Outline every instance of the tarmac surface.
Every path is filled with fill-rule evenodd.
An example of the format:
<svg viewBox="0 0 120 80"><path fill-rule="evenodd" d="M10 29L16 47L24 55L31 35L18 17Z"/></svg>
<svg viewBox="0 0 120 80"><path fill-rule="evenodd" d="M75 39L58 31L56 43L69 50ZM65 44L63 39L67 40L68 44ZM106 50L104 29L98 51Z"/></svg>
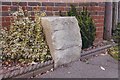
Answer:
<svg viewBox="0 0 120 80"><path fill-rule="evenodd" d="M42 75L36 77L39 78L118 78L118 61L112 58L110 55L106 54L100 54L99 56L93 57L84 62L85 61L81 61L79 60L66 65L60 67L51 72L48 72Z"/></svg>

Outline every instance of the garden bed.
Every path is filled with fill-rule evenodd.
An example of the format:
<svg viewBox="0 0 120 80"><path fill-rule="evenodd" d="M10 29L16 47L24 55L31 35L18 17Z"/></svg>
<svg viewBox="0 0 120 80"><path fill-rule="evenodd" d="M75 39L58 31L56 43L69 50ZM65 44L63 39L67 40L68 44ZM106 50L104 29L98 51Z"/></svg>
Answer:
<svg viewBox="0 0 120 80"><path fill-rule="evenodd" d="M94 54L96 52L104 50L116 45L118 45L116 43L105 41L102 42L96 45L90 47L86 49L83 49L81 55L81 56L85 56L90 54Z"/></svg>
<svg viewBox="0 0 120 80"><path fill-rule="evenodd" d="M113 46L115 47L111 47L108 51L108 52L114 59L119 60L120 60L119 51L118 46Z"/></svg>
<svg viewBox="0 0 120 80"><path fill-rule="evenodd" d="M51 63L53 63L49 60L52 60L52 57L51 57L49 48L45 39L45 34L44 36L43 28L41 24L41 20L42 14L38 13L37 14L38 8L33 11L35 11L34 20L32 20L30 15L29 15L27 10L23 10L21 6L19 6L18 11L15 12L11 14L13 18L13 20L11 19L12 24L11 22L10 28L9 30L5 28L3 29L0 28L0 53L2 53L2 55L0 55L0 59L2 60L1 64L3 65L1 67L0 65L1 70L0 71L0 75L3 75L3 78L9 78L14 77L14 76L23 74L34 70L40 67L42 67Z"/></svg>

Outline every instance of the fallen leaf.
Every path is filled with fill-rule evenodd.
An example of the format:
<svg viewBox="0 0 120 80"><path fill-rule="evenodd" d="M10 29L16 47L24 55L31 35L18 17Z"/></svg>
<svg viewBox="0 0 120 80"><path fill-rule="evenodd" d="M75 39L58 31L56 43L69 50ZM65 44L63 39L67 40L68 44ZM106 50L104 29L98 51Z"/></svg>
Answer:
<svg viewBox="0 0 120 80"><path fill-rule="evenodd" d="M49 71L45 72L48 73L49 73Z"/></svg>
<svg viewBox="0 0 120 80"><path fill-rule="evenodd" d="M50 71L52 71L50 72L54 71L53 67Z"/></svg>
<svg viewBox="0 0 120 80"><path fill-rule="evenodd" d="M86 64L89 64L89 61L86 61Z"/></svg>
<svg viewBox="0 0 120 80"><path fill-rule="evenodd" d="M38 64L37 63L33 61L31 64L32 65Z"/></svg>
<svg viewBox="0 0 120 80"><path fill-rule="evenodd" d="M105 70L105 68L101 66L100 67L104 72Z"/></svg>
<svg viewBox="0 0 120 80"><path fill-rule="evenodd" d="M105 56L107 54L102 54L100 55Z"/></svg>

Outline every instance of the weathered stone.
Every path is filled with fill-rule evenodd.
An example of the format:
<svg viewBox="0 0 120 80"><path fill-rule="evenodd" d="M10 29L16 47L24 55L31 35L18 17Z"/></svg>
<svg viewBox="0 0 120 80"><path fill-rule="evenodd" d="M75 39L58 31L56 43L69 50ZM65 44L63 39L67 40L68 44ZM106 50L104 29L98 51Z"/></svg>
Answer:
<svg viewBox="0 0 120 80"><path fill-rule="evenodd" d="M47 41L47 43L50 49L50 51L54 61L54 66L56 67L60 65L65 64L78 59L80 58L80 55L82 44L81 36L80 31L78 24L78 23L75 17L43 17L42 20L42 24L43 28Z"/></svg>

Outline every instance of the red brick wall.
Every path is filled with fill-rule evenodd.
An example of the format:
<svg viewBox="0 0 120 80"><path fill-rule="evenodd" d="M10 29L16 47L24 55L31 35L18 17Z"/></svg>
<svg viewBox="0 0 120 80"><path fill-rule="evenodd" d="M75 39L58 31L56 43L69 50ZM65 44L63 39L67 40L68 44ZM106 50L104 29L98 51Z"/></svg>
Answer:
<svg viewBox="0 0 120 80"><path fill-rule="evenodd" d="M67 14L67 10L68 12L70 8L70 4L72 4L76 6L77 8L77 10L82 10L82 7L85 6L87 7L95 23L96 27L96 40L94 41L98 42L103 40L103 35L104 23L104 19L105 3L103 2L81 2L85 0L28 0L30 1L23 2L19 2L19 5L27 8L27 10L31 12L31 15L33 15L33 13L32 8L38 5L40 6L41 11L45 11L48 17L49 16L59 16L59 11L62 11L62 14L65 15ZM13 10L13 12L17 10L17 8L18 2L2 2L2 11L0 13L2 13L2 17L1 15L0 17L2 20L2 25L3 29L5 27L9 28L10 22L10 18L8 10L10 7L12 12Z"/></svg>

